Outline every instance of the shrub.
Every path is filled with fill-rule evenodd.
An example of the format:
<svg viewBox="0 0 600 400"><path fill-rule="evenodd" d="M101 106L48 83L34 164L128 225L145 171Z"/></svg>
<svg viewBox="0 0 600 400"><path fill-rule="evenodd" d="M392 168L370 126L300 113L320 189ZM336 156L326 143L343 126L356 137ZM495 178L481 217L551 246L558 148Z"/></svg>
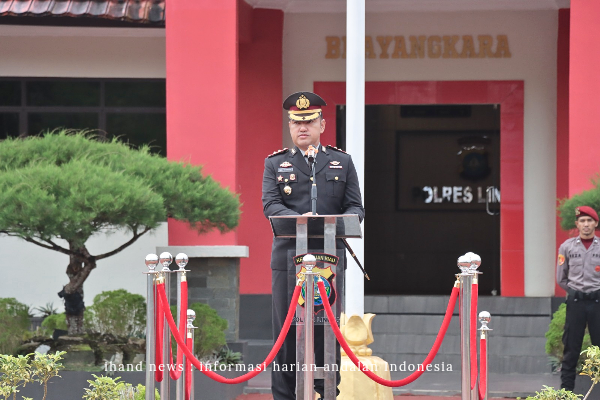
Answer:
<svg viewBox="0 0 600 400"><path fill-rule="evenodd" d="M0 298L0 354L15 354L20 343L28 332L30 323L28 313L29 307L13 298Z"/></svg>
<svg viewBox="0 0 600 400"><path fill-rule="evenodd" d="M221 318L213 308L208 305L201 303L191 303L188 308L195 311L196 317L193 324L198 328L194 332L194 346L195 354L200 358L211 356L214 353L220 351L222 347L226 344L225 331L228 326L227 320Z"/></svg>
<svg viewBox="0 0 600 400"><path fill-rule="evenodd" d="M66 330L68 329L66 321L66 315L63 313L59 314L53 314L46 317L43 321L41 325L43 329L45 335L51 336L55 329Z"/></svg>
<svg viewBox="0 0 600 400"><path fill-rule="evenodd" d="M556 369L562 363L564 347L562 340L566 316L566 304L563 303L554 314L549 326L549 328L545 335L546 339L546 343L545 347L546 353L550 356L551 362ZM591 344L590 337L586 327L586 333L583 340L582 347L582 351L586 350ZM581 370L583 363L585 359L585 355L581 354L579 359L577 368L577 372Z"/></svg>
<svg viewBox="0 0 600 400"><path fill-rule="evenodd" d="M85 311L85 326L88 331L95 332L102 334L111 334L118 337L141 337L145 334L146 316L146 309L145 298L138 294L132 294L123 289L111 291L105 291L95 296L93 305Z"/></svg>
<svg viewBox="0 0 600 400"><path fill-rule="evenodd" d="M86 388L83 399L88 400L145 400L145 386L139 384L135 389L131 384L123 382L119 382L120 377L114 378L92 375L96 378L94 381L88 380L91 389ZM160 400L159 392L155 389L155 400Z"/></svg>

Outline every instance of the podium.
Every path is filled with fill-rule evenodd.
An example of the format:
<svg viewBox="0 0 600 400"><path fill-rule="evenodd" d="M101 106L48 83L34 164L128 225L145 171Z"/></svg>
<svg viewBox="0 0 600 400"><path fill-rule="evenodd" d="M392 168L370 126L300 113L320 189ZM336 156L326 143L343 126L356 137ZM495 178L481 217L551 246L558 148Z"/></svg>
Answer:
<svg viewBox="0 0 600 400"><path fill-rule="evenodd" d="M296 244L295 253L289 249L287 258L288 274L288 280L295 283L296 277L301 271L303 265L294 263L294 256L306 254L310 252L322 252L329 255L337 255L343 263L345 248L336 249L336 239L349 238L362 238L359 217L355 214L345 214L341 215L295 215L273 216L269 218L275 238L296 238ZM324 379L325 392L323 400L335 400L337 383L335 367L336 363L336 338L331 328L324 326L324 365L329 367L313 368L314 354L306 354L305 328L312 332L312 325L307 327L304 320L304 307L299 304L296 309L296 367L296 399L301 400L310 400L314 399L312 379ZM330 283L335 291L336 298L332 308L339 325L339 317L343 310L344 296L344 265L335 265L324 260L323 264L330 267L334 277ZM312 317L315 325L330 325L323 311ZM323 249L309 249L309 239L323 239ZM306 287L303 293L310 295L313 291ZM313 293L317 293L319 289L315 288Z"/></svg>

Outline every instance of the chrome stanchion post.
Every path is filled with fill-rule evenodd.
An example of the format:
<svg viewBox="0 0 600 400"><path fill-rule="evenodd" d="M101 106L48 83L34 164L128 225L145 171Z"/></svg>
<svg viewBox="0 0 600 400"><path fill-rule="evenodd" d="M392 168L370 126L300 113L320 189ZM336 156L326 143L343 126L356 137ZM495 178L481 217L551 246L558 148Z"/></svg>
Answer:
<svg viewBox="0 0 600 400"><path fill-rule="evenodd" d="M145 400L154 400L155 380L151 365L154 365L155 361L155 307L156 300L155 291L155 278L157 273L155 269L158 264L159 259L156 254L148 254L145 259L145 263L149 270L147 273L147 311L146 342L146 368L145 385L146 389Z"/></svg>
<svg viewBox="0 0 600 400"><path fill-rule="evenodd" d="M183 253L178 253L175 258L175 261L179 268L176 272L177 272L177 327L179 328L181 321L180 322L181 298L181 282L185 282L187 280L185 267L189 260L187 255ZM183 373L179 380L176 381L176 400L183 400L184 394L184 386Z"/></svg>
<svg viewBox="0 0 600 400"><path fill-rule="evenodd" d="M484 361L482 358L481 362L485 362L485 363L489 368L488 359L488 331L493 330L486 325L491 321L491 314L487 311L483 311L479 313L479 321L481 324L481 328L479 329L481 332L480 340L485 340L485 353L486 357ZM489 386L488 377L488 368L486 368L485 375L480 377L480 381L483 380L485 381L485 390L483 394L483 398L478 400L488 400L488 390Z"/></svg>
<svg viewBox="0 0 600 400"><path fill-rule="evenodd" d="M464 255L470 258L470 263L469 270L472 275L471 286L471 297L473 294L473 285L478 284L478 275L483 273L477 271L481 264L481 257L473 252L469 252ZM474 384L471 382L473 388L471 391L471 400L478 400L478 384L477 380ZM471 316L471 313L469 313L469 326L477 323L470 320ZM476 341L475 335L474 337L469 339L470 340ZM471 304L469 308L471 308L475 305ZM469 336L471 332L471 328L469 328ZM477 365L476 359L474 364ZM470 362L474 362L471 359ZM471 345L471 341L469 344Z"/></svg>
<svg viewBox="0 0 600 400"><path fill-rule="evenodd" d="M163 362L164 374L162 382L160 384L160 396L161 400L170 400L170 380L171 380L168 368L170 362L169 358L170 354L171 341L169 327L165 322L163 332ZM165 306L165 313L170 312L170 273L172 272L169 267L173 260L173 258L171 254L167 252L160 253L159 262L163 267L161 271L164 275L164 280L167 303Z"/></svg>
<svg viewBox="0 0 600 400"><path fill-rule="evenodd" d="M194 319L195 320L196 316L195 312L191 309L187 309L187 337L191 339L192 344L191 349L192 354L194 354L194 330L197 329L193 324ZM190 399L194 399L194 382L193 365L190 372L191 376L190 375L191 382L190 395ZM185 367L184 370L185 372Z"/></svg>
<svg viewBox="0 0 600 400"><path fill-rule="evenodd" d="M312 270L316 265L316 259L312 254L308 254L303 257L303 264L305 268L305 306L304 310L305 318L305 361L306 369L304 379L304 400L312 400L313 396L314 376L313 365L315 365L314 342L314 279L315 274Z"/></svg>
<svg viewBox="0 0 600 400"><path fill-rule="evenodd" d="M464 255L458 258L457 264L461 271L461 273L457 275L460 280L460 317L461 339L461 400L471 400L470 373L470 313L471 299L472 273L470 272L471 260L469 256Z"/></svg>

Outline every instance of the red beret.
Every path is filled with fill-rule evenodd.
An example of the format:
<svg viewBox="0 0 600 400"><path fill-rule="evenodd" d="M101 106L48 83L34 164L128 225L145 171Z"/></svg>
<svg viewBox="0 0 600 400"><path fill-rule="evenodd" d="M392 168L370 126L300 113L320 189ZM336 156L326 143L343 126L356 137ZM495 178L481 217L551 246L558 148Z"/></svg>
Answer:
<svg viewBox="0 0 600 400"><path fill-rule="evenodd" d="M595 220L598 223L599 219L597 212L592 208L588 206L580 206L575 209L576 220L577 219L581 216L588 216Z"/></svg>

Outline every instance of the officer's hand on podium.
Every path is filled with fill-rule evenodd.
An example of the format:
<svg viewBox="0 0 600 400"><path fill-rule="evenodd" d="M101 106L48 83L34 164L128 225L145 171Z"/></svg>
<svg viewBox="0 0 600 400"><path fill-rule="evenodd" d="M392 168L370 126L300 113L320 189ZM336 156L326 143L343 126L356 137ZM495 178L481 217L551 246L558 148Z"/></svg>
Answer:
<svg viewBox="0 0 600 400"><path fill-rule="evenodd" d="M312 212L307 212L303 214L301 215L313 215ZM318 213L314 214L317 215L318 215Z"/></svg>

